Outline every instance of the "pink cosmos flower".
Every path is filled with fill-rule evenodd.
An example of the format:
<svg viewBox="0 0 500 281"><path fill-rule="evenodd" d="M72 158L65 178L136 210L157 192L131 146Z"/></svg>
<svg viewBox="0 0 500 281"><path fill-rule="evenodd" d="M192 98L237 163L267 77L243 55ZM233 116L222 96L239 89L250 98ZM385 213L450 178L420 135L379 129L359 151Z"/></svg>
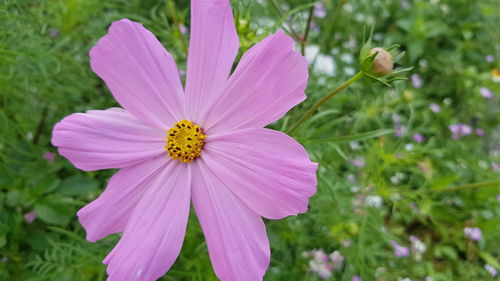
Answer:
<svg viewBox="0 0 500 281"><path fill-rule="evenodd" d="M111 179L101 196L80 210L77 216L87 232L87 240L94 242L112 233L123 232L120 241L104 260L107 265L108 281L155 280L167 272L179 254L184 239L191 201L202 227L215 273L222 280L262 280L270 260L270 250L265 225L261 217L276 219L307 212L309 198L316 192L316 164L310 161L306 150L289 136L263 127L279 119L290 109L307 98L304 93L308 78L307 61L293 49L294 41L280 30L245 52L233 74L229 76L239 45L229 0L192 0L191 5L191 31L186 85L183 89L174 59L154 36L140 24L124 19L113 23L108 32L90 52L91 67L105 82L122 108L95 110L70 115L54 126L52 142L61 155L70 160L76 167L87 171L116 168L120 169Z"/></svg>

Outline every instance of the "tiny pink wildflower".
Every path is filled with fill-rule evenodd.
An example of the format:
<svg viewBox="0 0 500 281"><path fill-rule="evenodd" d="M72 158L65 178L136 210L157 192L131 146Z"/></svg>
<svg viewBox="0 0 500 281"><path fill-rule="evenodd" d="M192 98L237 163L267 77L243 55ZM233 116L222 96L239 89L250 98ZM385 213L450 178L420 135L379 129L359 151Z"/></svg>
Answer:
<svg viewBox="0 0 500 281"><path fill-rule="evenodd" d="M26 223L30 224L34 222L37 217L36 213L34 212L36 211L31 211L27 213L23 216L26 222Z"/></svg>
<svg viewBox="0 0 500 281"><path fill-rule="evenodd" d="M410 78L414 88L421 88L423 86L423 82L420 76L420 75L415 73L410 76Z"/></svg>
<svg viewBox="0 0 500 281"><path fill-rule="evenodd" d="M183 35L188 33L188 29L184 24L180 24L179 27L179 31L180 29L181 34L183 34Z"/></svg>
<svg viewBox="0 0 500 281"><path fill-rule="evenodd" d="M492 266L488 264L487 263L484 267L485 270L493 277L497 277L498 273L498 272L495 267Z"/></svg>
<svg viewBox="0 0 500 281"><path fill-rule="evenodd" d="M206 239L208 250L215 273L222 280L262 280L270 261L270 249L263 218L276 219L307 212L309 199L316 191L316 163L311 162L305 149L288 135L262 127L279 119L290 109L304 100L308 77L307 60L294 50L294 41L281 30L246 51L230 76L232 66L238 52L239 44L229 0L192 0L191 5L190 43L185 88L183 88L175 61L151 32L138 23L125 19L114 22L107 33L90 51L90 63L94 72L104 80L114 97L122 107L72 114L54 126L52 142L58 151L78 168L87 171L116 168L120 169L110 180L106 189L97 199L78 211L79 220L87 232L87 240L94 242L112 233L123 232L120 241L104 260L107 265L108 281L155 281L168 271L179 254L185 236L191 201Z"/></svg>
<svg viewBox="0 0 500 281"><path fill-rule="evenodd" d="M500 163L494 162L492 162L491 165L492 170L496 172L499 171L500 171Z"/></svg>
<svg viewBox="0 0 500 281"><path fill-rule="evenodd" d="M393 246L394 250L394 255L397 257L407 257L409 254L409 249L406 247L399 245L396 241L392 240L391 239L390 244Z"/></svg>
<svg viewBox="0 0 500 281"><path fill-rule="evenodd" d="M354 166L359 167L363 167L365 166L365 162L364 157L360 156L361 157L357 157L351 160L351 162Z"/></svg>
<svg viewBox="0 0 500 281"><path fill-rule="evenodd" d="M413 136L413 140L418 143L420 143L424 141L425 139L425 138L422 134L418 133L415 133Z"/></svg>
<svg viewBox="0 0 500 281"><path fill-rule="evenodd" d="M326 9L324 3L319 3L315 5L314 8L313 13L314 11L314 16L318 18L325 18L327 14Z"/></svg>
<svg viewBox="0 0 500 281"><path fill-rule="evenodd" d="M471 239L475 241L477 241L481 240L482 234L481 229L477 227L465 227L464 230L464 234L470 238Z"/></svg>
<svg viewBox="0 0 500 281"><path fill-rule="evenodd" d="M309 270L317 274L320 278L324 279L328 279L332 277L333 273L340 270L343 266L344 258L339 251L335 251L330 254L329 255L325 254L323 250L319 249L320 250L313 250L309 252L304 252L301 256L312 258L309 262Z"/></svg>
<svg viewBox="0 0 500 281"><path fill-rule="evenodd" d="M494 97L494 96L493 92L489 89L485 87L481 87L479 91L480 91L481 96L487 99L490 99Z"/></svg>
<svg viewBox="0 0 500 281"><path fill-rule="evenodd" d="M437 104L435 103L431 103L430 105L429 103L429 108L435 113L439 113L441 111L441 107Z"/></svg>
<svg viewBox="0 0 500 281"><path fill-rule="evenodd" d="M55 153L51 152L45 152L43 156L43 158L49 162L53 162L55 158Z"/></svg>

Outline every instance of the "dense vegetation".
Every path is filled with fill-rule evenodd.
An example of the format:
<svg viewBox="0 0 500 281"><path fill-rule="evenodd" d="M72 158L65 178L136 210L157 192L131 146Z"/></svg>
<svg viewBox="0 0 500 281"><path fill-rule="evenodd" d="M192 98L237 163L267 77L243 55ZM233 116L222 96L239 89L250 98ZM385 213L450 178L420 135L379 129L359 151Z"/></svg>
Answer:
<svg viewBox="0 0 500 281"><path fill-rule="evenodd" d="M495 280L495 268L500 271L500 124L500 31L500 6L497 0L329 0L311 5L309 0L233 1L233 9L241 43L240 55L251 46L280 27L297 40L297 50L303 50L310 63L310 78L307 90L308 99L270 127L285 131L315 102L357 72L360 66L357 58L368 30L374 25L373 44L381 46L397 44L407 53L398 63L398 67L413 66L407 81L392 82L390 87L365 77L321 107L315 116L291 135L307 148L312 159L320 164L318 192L311 198L309 212L277 221L266 221L273 257L265 280L357 280L359 275L363 280ZM76 169L50 145L52 125L70 113L118 106L105 85L89 68L88 51L105 32L112 21L125 17L141 22L154 33L175 58L180 69L185 70L189 31L189 1L121 0L102 1L94 0L0 0L0 280L106 280L106 272L102 260L120 237L116 234L94 244L87 242L75 215L76 211L101 193L113 171L83 172ZM198 221L192 211L182 252L172 269L160 280L216 280Z"/></svg>

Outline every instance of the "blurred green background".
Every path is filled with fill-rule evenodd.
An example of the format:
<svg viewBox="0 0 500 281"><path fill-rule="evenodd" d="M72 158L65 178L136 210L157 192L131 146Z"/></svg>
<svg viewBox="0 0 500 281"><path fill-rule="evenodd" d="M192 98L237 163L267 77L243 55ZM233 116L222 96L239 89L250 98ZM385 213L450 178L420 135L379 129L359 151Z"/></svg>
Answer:
<svg viewBox="0 0 500 281"><path fill-rule="evenodd" d="M232 2L241 46L240 53L281 27L297 39L297 50L303 48L310 63L310 78L307 90L308 99L271 128L285 130L312 104L359 70L358 55L362 45L364 28L374 26L373 43L380 46L399 44L406 53L398 66L414 66L406 81L393 82L391 88L365 78L321 107L316 115L292 135L308 149L313 160L320 163L318 193L311 199L309 213L266 223L273 257L264 280L357 280L413 280L495 280L494 271L500 269L500 184L474 185L469 184L500 180L500 28L500 2L496 0L339 0L311 2L306 0L242 0ZM91 109L104 109L117 105L106 86L90 69L88 51L105 32L112 21L126 17L142 23L153 32L176 59L180 69L185 70L189 31L189 1L126 0L0 0L0 280L106 280L105 266L100 262L120 237L115 234L94 244L87 242L75 215L76 211L101 193L113 171L81 172L58 154L50 142L52 126L66 115ZM182 252L171 270L160 280L217 280L211 267L200 226L192 212ZM322 255L333 253L326 262Z"/></svg>

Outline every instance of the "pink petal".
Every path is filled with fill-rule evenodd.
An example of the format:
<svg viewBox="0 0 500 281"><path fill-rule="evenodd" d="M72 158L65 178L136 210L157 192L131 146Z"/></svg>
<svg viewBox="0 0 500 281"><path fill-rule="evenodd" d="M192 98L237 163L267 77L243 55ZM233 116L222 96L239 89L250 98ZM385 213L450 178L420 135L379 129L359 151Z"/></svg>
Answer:
<svg viewBox="0 0 500 281"><path fill-rule="evenodd" d="M306 98L304 91L307 85L308 75L307 62L305 58L293 50L294 41L281 30L251 48L243 56L234 72L219 95L210 100L211 104L207 107L212 107L206 118L209 122L203 127L207 131L218 132L241 128L255 128L262 127L281 118L286 112Z"/></svg>
<svg viewBox="0 0 500 281"><path fill-rule="evenodd" d="M107 272L109 276L108 281L119 281L132 280L151 281L156 280L166 273L172 265L179 254L185 234L189 213L190 201L191 169L189 165L175 161L170 161L168 166L154 176L150 181L145 194L137 205L126 226L122 237L118 243L105 259L103 263L108 264Z"/></svg>
<svg viewBox="0 0 500 281"><path fill-rule="evenodd" d="M230 71L238 50L239 42L234 23L229 0L191 0L191 20L190 43L187 68L186 87L186 99L188 106L188 119L202 125L204 121L199 118L199 114L209 100L228 78Z"/></svg>
<svg viewBox="0 0 500 281"><path fill-rule="evenodd" d="M52 140L52 144L57 147L60 154L72 162L77 168L88 171L103 169L128 167L145 161L165 152L165 139L166 132L153 128L138 120L126 111L120 108L112 108L107 110L91 110L86 113L76 113L68 116L54 126Z"/></svg>
<svg viewBox="0 0 500 281"><path fill-rule="evenodd" d="M109 29L108 34L101 38L96 45L90 52L90 61L93 71L104 80L118 102L137 118L155 127L165 129L183 118L185 105L183 91L177 67L173 58L164 48L151 32L144 28L141 24L133 22L127 19L123 19L113 23Z"/></svg>
<svg viewBox="0 0 500 281"><path fill-rule="evenodd" d="M87 232L87 240L94 242L110 234L123 231L131 215L139 201L150 187L158 175L171 160L163 154L154 159L131 167L124 168L114 174L110 180L106 189L98 198L81 209L77 213L80 222Z"/></svg>
<svg viewBox="0 0 500 281"><path fill-rule="evenodd" d="M307 153L301 145L284 133L268 129L243 129L223 135L208 137L202 157L205 162L221 181L225 185L254 211L260 215L270 219L276 219L307 212L309 199L316 191L317 182L316 177L317 164L310 161Z"/></svg>
<svg viewBox="0 0 500 281"><path fill-rule="evenodd" d="M262 219L226 188L215 173L200 159L193 163L193 204L204 233L213 267L217 276L223 281L260 281L269 265L270 255L269 243L266 234L266 230Z"/></svg>

